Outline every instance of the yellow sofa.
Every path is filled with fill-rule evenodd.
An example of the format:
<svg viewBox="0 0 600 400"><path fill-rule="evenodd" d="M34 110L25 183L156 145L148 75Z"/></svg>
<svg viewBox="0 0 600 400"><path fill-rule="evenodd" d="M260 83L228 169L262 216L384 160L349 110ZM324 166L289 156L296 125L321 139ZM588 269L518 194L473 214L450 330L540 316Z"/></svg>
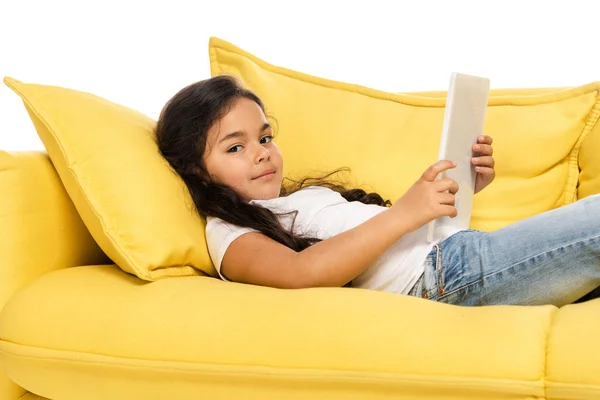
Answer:
<svg viewBox="0 0 600 400"><path fill-rule="evenodd" d="M116 227L96 224L93 219L102 208L83 204L77 193L98 188L73 185L72 177L92 164L58 159L57 151L80 150L84 143L50 142L43 129L65 129L65 124L51 118L53 101L41 108L39 101L53 97L54 89L18 86L48 152L0 152L0 399L149 399L387 399L391 398L474 399L600 399L600 300L557 308L553 306L522 307L504 306L466 308L436 303L423 299L351 288L326 288L284 290L218 281L199 257L198 265L170 278L154 279L139 272L140 258L127 270L119 252L138 251L108 243L102 235ZM487 132L498 138L498 185L479 198L473 217L477 227L490 229L522 217L536 206L546 210L600 192L600 143L598 84L577 88L494 91L491 96ZM412 157L425 165L436 154L436 136L426 130L441 122L445 93L385 94L358 87L313 78L267 64L219 40L211 43L212 74L234 72L269 103L282 129L281 146L294 169L323 156L294 150L301 146L290 133L294 122L269 84L279 87L294 80L286 95L294 94L293 110L304 113L303 129L312 122L301 101L329 97L343 104L349 94L354 108L367 97L371 108L401 106L412 132L422 133L413 145L426 141L432 149ZM502 124L516 124L526 111L549 117L540 126L571 126L569 140L553 140L550 130L535 131L535 124L523 121L532 136L543 139L538 145L524 150L540 174L514 167L520 160L511 158L521 137L494 131ZM538 182L538 200L517 201L512 198L530 181ZM343 121L344 131L332 131L336 125L330 121L328 147L330 151L356 124ZM389 186L380 190L392 197L414 178L412 169L397 180L399 187ZM379 171L357 161L353 166L362 180ZM515 215L503 215L502 205L514 200ZM419 147L403 148L405 154L418 153ZM26 91L44 90L38 98ZM312 87L327 91L314 96ZM544 108L553 103L554 116ZM560 155L557 160L546 159L548 154ZM542 169L540 160L550 163Z"/></svg>

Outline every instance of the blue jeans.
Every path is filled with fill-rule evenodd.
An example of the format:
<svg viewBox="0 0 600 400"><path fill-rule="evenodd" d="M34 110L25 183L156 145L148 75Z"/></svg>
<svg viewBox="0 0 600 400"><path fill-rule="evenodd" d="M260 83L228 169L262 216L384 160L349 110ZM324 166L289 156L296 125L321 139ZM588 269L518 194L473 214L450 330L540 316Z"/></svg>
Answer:
<svg viewBox="0 0 600 400"><path fill-rule="evenodd" d="M600 195L594 195L564 206L526 219L492 232L469 230L459 232L437 244L426 258L424 272L408 294L441 302L459 305L473 306L507 304L518 305L534 305L551 304L560 306L571 303L592 292L588 297L594 297L600 294L600 270Z"/></svg>

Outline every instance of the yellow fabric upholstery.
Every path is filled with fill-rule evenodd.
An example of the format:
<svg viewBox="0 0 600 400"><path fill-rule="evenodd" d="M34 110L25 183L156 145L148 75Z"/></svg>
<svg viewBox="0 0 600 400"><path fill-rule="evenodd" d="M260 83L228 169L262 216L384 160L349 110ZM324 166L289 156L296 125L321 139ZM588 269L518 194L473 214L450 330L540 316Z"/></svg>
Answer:
<svg viewBox="0 0 600 400"><path fill-rule="evenodd" d="M200 271L216 276L204 239L204 223L193 208L190 196L181 180L170 168L159 152L154 137L155 121L135 111L90 94L58 87L22 83L6 77L4 82L21 97L44 145L83 221L106 254L124 270L146 280L153 280L170 276L198 275Z"/></svg>
<svg viewBox="0 0 600 400"><path fill-rule="evenodd" d="M554 317L553 328L548 337L547 368L547 395L549 399L595 399L600 398L600 350L599 344L600 332L600 319L596 317L600 314L600 299L591 301L586 303L562 307Z"/></svg>
<svg viewBox="0 0 600 400"><path fill-rule="evenodd" d="M579 161L579 166L581 170L580 174L578 192L578 197L583 198L593 194L600 193L600 123L592 124L591 120L589 124L586 128L590 130L589 131L582 143ZM593 111L596 121L600 115L600 104L597 104Z"/></svg>
<svg viewBox="0 0 600 400"><path fill-rule="evenodd" d="M106 263L110 261L104 254L90 235L65 191L47 154L39 152L26 152L10 153L0 150L0 224L1 228L0 253L0 267L3 274L0 280L0 309L15 292L42 274L59 269L85 264Z"/></svg>
<svg viewBox="0 0 600 400"><path fill-rule="evenodd" d="M393 201L403 194L437 157L445 104L445 92L431 92L394 94L320 78L272 65L223 40L210 38L211 75L228 74L239 77L245 85L257 93L265 103L268 113L275 117L279 131L276 141L283 152L285 173L294 176L310 175L315 170L332 170L344 165L351 167L355 184L367 185ZM471 225L473 229L494 230L533 215L573 202L577 198L578 158L582 141L598 118L598 112L592 111L599 103L597 82L576 88L528 90L501 90L491 93L484 131L493 137L497 175L496 182L475 197Z"/></svg>
<svg viewBox="0 0 600 400"><path fill-rule="evenodd" d="M147 283L125 274L115 266L89 266L62 270L44 275L13 297L0 316L0 353L12 379L33 392L49 398L122 399L194 398L299 399L387 399L391 393L403 393L410 397L437 398L442 390L449 399L474 398L530 398L543 396L547 334L556 308L552 306L466 308L435 303L426 300L361 289L331 288L284 290L225 282L210 277L187 277Z"/></svg>
<svg viewBox="0 0 600 400"><path fill-rule="evenodd" d="M39 152L21 153L8 153L0 150L0 311L13 294L42 274L51 271L83 264L105 263L109 261L96 244L85 227L68 197L47 155ZM16 399L25 392L9 380L0 369L0 399Z"/></svg>
<svg viewBox="0 0 600 400"><path fill-rule="evenodd" d="M19 400L49 400L47 399L31 393L26 393L26 394L19 398Z"/></svg>
<svg viewBox="0 0 600 400"><path fill-rule="evenodd" d="M59 174L44 153L0 153L0 193L15 194L0 197L0 365L0 400L69 399L323 399L388 399L395 396L410 399L600 399L600 319L600 300L564 307L458 307L389 293L347 288L284 290L233 283L194 274L213 273L203 238L203 222L192 212L185 188L158 154L151 134L153 121L133 111L88 94L55 87L28 85L9 79L5 82L20 94ZM279 144L286 157L286 172L293 176L347 165L353 168L353 183L369 185L394 201L436 157L446 92L393 94L313 77L270 65L225 42L213 38L210 53L213 73L234 73L261 96L279 123ZM578 88L495 90L490 98L486 131L495 138L498 179L476 198L473 227L490 230L600 191L599 170L598 85L590 84ZM110 263L101 248L122 268ZM156 279L181 274L177 279Z"/></svg>

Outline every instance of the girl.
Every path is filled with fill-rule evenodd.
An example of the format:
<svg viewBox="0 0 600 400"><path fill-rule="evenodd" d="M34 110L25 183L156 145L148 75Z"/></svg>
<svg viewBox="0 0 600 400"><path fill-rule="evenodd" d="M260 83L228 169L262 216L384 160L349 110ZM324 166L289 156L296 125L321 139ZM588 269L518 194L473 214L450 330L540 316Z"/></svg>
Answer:
<svg viewBox="0 0 600 400"><path fill-rule="evenodd" d="M412 187L392 205L377 194L344 187L327 179L333 175L284 184L282 174L283 158L273 140L273 129L266 118L264 105L256 95L243 87L232 77L218 76L191 85L178 92L163 108L157 126L157 138L160 151L185 182L200 214L207 218L206 237L210 255L219 274L225 280L282 288L299 288L331 286L350 286L405 294L458 305L518 304L524 305L551 304L561 306L574 301L589 293L588 298L598 297L592 290L600 286L600 197L596 195L491 232L468 230L454 232L437 243L427 243L427 223L440 216L455 216L454 196L458 190L457 183L449 179L435 180L438 174L455 166L451 161L439 161L429 167ZM492 143L490 136L482 136L472 150L480 154L471 161L477 166L476 192L482 191L495 177Z"/></svg>

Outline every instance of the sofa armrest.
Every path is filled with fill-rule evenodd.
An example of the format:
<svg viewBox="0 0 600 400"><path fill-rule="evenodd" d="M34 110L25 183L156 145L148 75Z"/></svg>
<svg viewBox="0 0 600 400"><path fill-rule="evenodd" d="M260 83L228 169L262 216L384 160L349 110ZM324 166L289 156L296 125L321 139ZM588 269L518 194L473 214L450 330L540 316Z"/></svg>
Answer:
<svg viewBox="0 0 600 400"><path fill-rule="evenodd" d="M28 152L8 153L0 150L0 312L15 292L46 272L78 265L111 263L108 257L104 255L87 230L66 192L47 155L42 152ZM0 399L16 400L24 394L25 390L12 383L0 368Z"/></svg>
<svg viewBox="0 0 600 400"><path fill-rule="evenodd" d="M42 152L26 152L8 153L0 150L0 235L0 310L15 292L40 275L50 271L80 265L111 263L93 239L84 225L61 183L48 156Z"/></svg>
<svg viewBox="0 0 600 400"><path fill-rule="evenodd" d="M43 152L23 152L9 153L0 150L0 225L2 229L0 233L0 310L15 292L42 274L55 270L80 265L112 263L94 241L69 198L47 154Z"/></svg>

